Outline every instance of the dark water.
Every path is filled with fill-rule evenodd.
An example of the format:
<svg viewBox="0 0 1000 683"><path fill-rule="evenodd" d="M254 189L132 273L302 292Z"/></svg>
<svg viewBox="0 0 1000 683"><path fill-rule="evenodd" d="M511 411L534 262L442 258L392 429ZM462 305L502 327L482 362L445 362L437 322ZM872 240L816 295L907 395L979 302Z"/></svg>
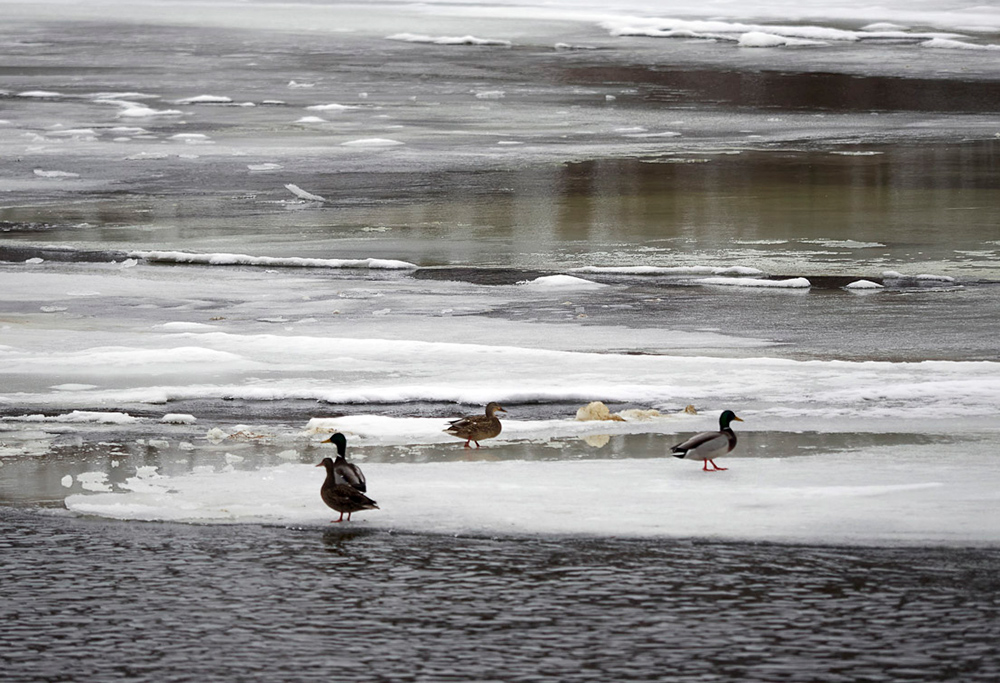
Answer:
<svg viewBox="0 0 1000 683"><path fill-rule="evenodd" d="M247 526L216 527L106 522L0 507L4 532L0 541L0 660L6 681L368 680L392 681L996 681L1000 675L1000 549L829 548L709 542L555 538L462 538L365 532L362 525L323 530Z"/></svg>

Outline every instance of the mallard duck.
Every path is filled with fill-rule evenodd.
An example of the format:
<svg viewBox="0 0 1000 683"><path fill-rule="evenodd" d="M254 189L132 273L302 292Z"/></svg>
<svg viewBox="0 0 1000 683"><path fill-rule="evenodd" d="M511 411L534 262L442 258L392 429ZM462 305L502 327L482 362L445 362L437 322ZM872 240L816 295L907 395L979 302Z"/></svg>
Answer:
<svg viewBox="0 0 1000 683"><path fill-rule="evenodd" d="M495 416L496 412L508 412L496 402L490 402L486 406L484 415L473 415L450 421L449 426L443 431L466 440L464 448L470 448L470 442L475 442L478 449L480 446L479 441L495 437L500 434L502 427L500 420Z"/></svg>
<svg viewBox="0 0 1000 683"><path fill-rule="evenodd" d="M332 524L343 521L344 512L348 515L347 521L350 521L350 517L353 512L369 509L379 509L376 503L351 485L344 483L337 483L336 466L332 458L326 457L316 467L322 466L326 468L327 476L321 488L321 496L326 505L341 513L337 520L332 520Z"/></svg>
<svg viewBox="0 0 1000 683"><path fill-rule="evenodd" d="M333 443L337 449L338 455L334 463L334 471L336 483L349 485L361 492L367 492L365 476L357 465L347 462L345 455L346 451L346 437L341 433L337 432L321 443Z"/></svg>
<svg viewBox="0 0 1000 683"><path fill-rule="evenodd" d="M703 471L714 471L725 470L728 468L719 468L714 462L713 458L727 454L733 450L737 443L737 437L729 425L734 421L744 421L731 410L726 410L720 416L720 430L703 432L699 433L672 447L671 452L676 458L699 459L703 460ZM708 463L712 464L713 470L708 469Z"/></svg>

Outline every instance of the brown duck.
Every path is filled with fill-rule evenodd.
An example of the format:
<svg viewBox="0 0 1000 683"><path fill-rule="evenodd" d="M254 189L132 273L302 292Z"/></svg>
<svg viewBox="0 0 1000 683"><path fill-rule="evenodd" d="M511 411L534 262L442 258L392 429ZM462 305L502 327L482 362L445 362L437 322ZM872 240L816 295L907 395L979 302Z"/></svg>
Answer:
<svg viewBox="0 0 1000 683"><path fill-rule="evenodd" d="M449 426L444 431L450 434L466 440L464 448L470 448L470 442L475 442L477 448L481 447L479 441L498 436L501 432L502 426L499 418L495 416L496 412L508 412L496 402L490 402L486 406L484 415L473 415L450 421Z"/></svg>
<svg viewBox="0 0 1000 683"><path fill-rule="evenodd" d="M348 514L347 521L350 521L350 517L353 512L370 509L379 509L375 501L369 498L363 493L350 484L337 482L336 466L332 458L326 457L318 465L326 468L326 478L320 490L323 501L331 508L341 513L337 520L331 520L335 523L343 521L344 514Z"/></svg>

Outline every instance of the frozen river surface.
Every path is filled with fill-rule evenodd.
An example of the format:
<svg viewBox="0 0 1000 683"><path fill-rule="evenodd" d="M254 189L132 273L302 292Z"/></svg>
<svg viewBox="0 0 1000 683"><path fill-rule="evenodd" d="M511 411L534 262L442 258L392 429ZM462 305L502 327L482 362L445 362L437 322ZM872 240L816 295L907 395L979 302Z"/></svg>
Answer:
<svg viewBox="0 0 1000 683"><path fill-rule="evenodd" d="M428 3L142 2L0 2L0 445L0 662L7 680L360 680L994 681L998 675L1000 363L995 331L1000 325L1000 11L950 0L762 2L746 12L720 1L661 3ZM340 429L381 507L335 528L319 497L321 439ZM714 475L668 456L670 445L716 424L722 409L738 412L739 447ZM489 400L507 407L502 435L470 451L441 431L449 418L480 411ZM578 421L578 409L601 400L620 421Z"/></svg>

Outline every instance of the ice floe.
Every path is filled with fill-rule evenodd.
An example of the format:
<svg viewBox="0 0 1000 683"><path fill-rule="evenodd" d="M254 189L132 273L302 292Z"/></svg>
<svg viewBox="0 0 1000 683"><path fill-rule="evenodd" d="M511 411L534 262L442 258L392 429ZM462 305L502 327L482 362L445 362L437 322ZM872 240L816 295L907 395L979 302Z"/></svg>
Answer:
<svg viewBox="0 0 1000 683"><path fill-rule="evenodd" d="M811 287L811 283L807 278L801 277L771 280L767 279L740 277L713 277L695 280L698 284L718 286L725 286L755 288L784 289L806 289Z"/></svg>
<svg viewBox="0 0 1000 683"><path fill-rule="evenodd" d="M629 537L690 537L855 544L1000 543L1000 516L976 514L977 524L968 524L969 514L983 509L984 501L997 501L997 478L990 475L989 454L942 457L926 447L913 452L887 447L872 453L848 453L815 458L730 458L728 472L703 473L697 465L667 457L642 459L364 464L370 492L382 509L355 515L351 528L424 533L506 535L601 535ZM242 463L234 453L222 470L204 469L184 475L164 477L145 467L109 492L73 493L66 498L66 507L75 513L131 520L326 526L332 517L318 496L323 476L313 465L289 463L252 470L233 469ZM86 479L95 489L108 485L98 473Z"/></svg>
<svg viewBox="0 0 1000 683"><path fill-rule="evenodd" d="M510 47L513 44L507 40L501 39L479 38L471 35L457 36L432 36L420 34L408 33L399 33L387 36L388 40L416 43L426 43L438 45L488 46Z"/></svg>
<svg viewBox="0 0 1000 683"><path fill-rule="evenodd" d="M296 257L265 257L226 253L201 254L177 251L131 251L128 256L153 262L208 265L233 265L279 267L324 268L360 268L398 270L413 269L418 267L414 264L399 260L371 258L361 259L331 259Z"/></svg>

